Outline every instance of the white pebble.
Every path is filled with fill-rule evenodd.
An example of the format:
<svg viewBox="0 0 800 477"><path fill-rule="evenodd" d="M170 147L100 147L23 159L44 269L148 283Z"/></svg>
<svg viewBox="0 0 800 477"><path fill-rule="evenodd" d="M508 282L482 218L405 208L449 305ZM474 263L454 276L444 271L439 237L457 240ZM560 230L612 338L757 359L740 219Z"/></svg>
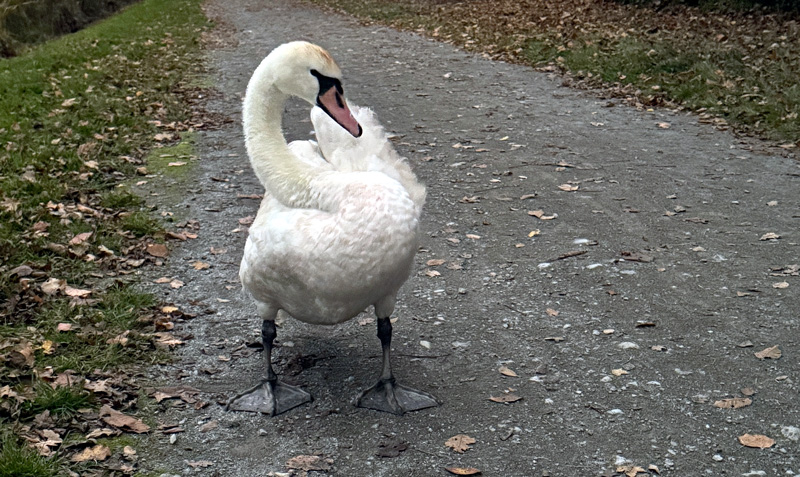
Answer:
<svg viewBox="0 0 800 477"><path fill-rule="evenodd" d="M639 345L633 342L629 342L625 341L627 342L622 342L617 345L620 348L624 350L631 349L639 349Z"/></svg>

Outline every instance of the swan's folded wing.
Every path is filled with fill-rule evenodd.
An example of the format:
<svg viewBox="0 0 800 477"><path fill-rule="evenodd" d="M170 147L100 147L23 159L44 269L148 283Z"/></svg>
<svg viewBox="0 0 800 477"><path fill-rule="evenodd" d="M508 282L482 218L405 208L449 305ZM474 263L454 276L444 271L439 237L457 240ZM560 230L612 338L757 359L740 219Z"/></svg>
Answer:
<svg viewBox="0 0 800 477"><path fill-rule="evenodd" d="M397 153L388 137L387 133L378 121L374 111L351 104L350 109L363 130L362 134L359 138L354 137L332 119L320 108L314 107L311 112L311 119L315 129L319 149L324 157L335 169L345 172L368 171L381 172L401 183L405 188L416 205L421 208L425 198L425 188L417 180L406 159Z"/></svg>

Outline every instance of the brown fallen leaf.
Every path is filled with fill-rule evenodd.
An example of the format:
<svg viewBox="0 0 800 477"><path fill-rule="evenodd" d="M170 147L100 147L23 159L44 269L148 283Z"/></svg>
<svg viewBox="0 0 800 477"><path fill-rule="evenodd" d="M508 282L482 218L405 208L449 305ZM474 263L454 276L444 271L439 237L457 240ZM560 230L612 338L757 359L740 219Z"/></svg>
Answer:
<svg viewBox="0 0 800 477"><path fill-rule="evenodd" d="M111 453L109 447L100 444L87 448L71 457L71 461L76 462L85 462L90 460L97 461L102 461L110 457Z"/></svg>
<svg viewBox="0 0 800 477"><path fill-rule="evenodd" d="M493 396L488 399L492 401L499 403L511 403L516 402L523 399L523 398L519 396L512 393L508 393L500 396L495 397Z"/></svg>
<svg viewBox="0 0 800 477"><path fill-rule="evenodd" d="M165 244L152 243L147 245L147 253L155 257L161 258L165 258L170 254Z"/></svg>
<svg viewBox="0 0 800 477"><path fill-rule="evenodd" d="M288 460L286 464L286 468L306 471L325 471L329 470L333 460L329 458L325 458L320 455L298 455Z"/></svg>
<svg viewBox="0 0 800 477"><path fill-rule="evenodd" d="M444 259L431 259L426 262L427 267L428 266L438 266L443 264L447 261Z"/></svg>
<svg viewBox="0 0 800 477"><path fill-rule="evenodd" d="M569 192L576 191L580 188L576 185L567 184L563 184L558 186L558 189Z"/></svg>
<svg viewBox="0 0 800 477"><path fill-rule="evenodd" d="M778 359L782 356L782 352L777 345L770 347L766 348L761 351L753 353L759 359Z"/></svg>
<svg viewBox="0 0 800 477"><path fill-rule="evenodd" d="M201 460L199 461L186 461L187 465L193 468L203 468L208 467L213 465L213 462L205 460Z"/></svg>
<svg viewBox="0 0 800 477"><path fill-rule="evenodd" d="M749 398L735 397L737 398L728 398L715 401L713 405L718 408L729 409L735 409L748 406L752 404L752 400Z"/></svg>
<svg viewBox="0 0 800 477"><path fill-rule="evenodd" d="M548 215L550 216L544 214L543 210L535 210L533 211L527 211L528 215L533 216L541 220L552 220L558 217L558 215L556 214Z"/></svg>
<svg viewBox="0 0 800 477"><path fill-rule="evenodd" d="M57 328L58 332L66 332L71 331L73 325L70 323L58 323Z"/></svg>
<svg viewBox="0 0 800 477"><path fill-rule="evenodd" d="M616 471L618 473L624 473L628 477L635 477L639 473L645 473L646 471L645 469L639 466L629 465L623 466L617 466Z"/></svg>
<svg viewBox="0 0 800 477"><path fill-rule="evenodd" d="M625 370L620 368L618 369L612 369L611 373L615 376L619 377L620 376L630 374Z"/></svg>
<svg viewBox="0 0 800 477"><path fill-rule="evenodd" d="M505 366L501 366L498 371L503 375L505 376L512 377L518 377L517 373Z"/></svg>
<svg viewBox="0 0 800 477"><path fill-rule="evenodd" d="M196 261L191 263L192 267L196 270L202 270L210 268L210 264L206 262L200 261Z"/></svg>
<svg viewBox="0 0 800 477"><path fill-rule="evenodd" d="M738 437L739 442L743 445L747 447L758 448L762 449L772 447L776 441L764 435L753 435L748 433Z"/></svg>
<svg viewBox="0 0 800 477"><path fill-rule="evenodd" d="M68 241L69 245L79 245L85 242L93 233L94 232L85 232L76 235Z"/></svg>
<svg viewBox="0 0 800 477"><path fill-rule="evenodd" d="M238 223L242 225L251 225L254 221L255 216L247 216L242 218L238 219Z"/></svg>
<svg viewBox="0 0 800 477"><path fill-rule="evenodd" d="M551 308L547 308L546 310L546 314L549 316L557 317L559 315L559 311L555 310Z"/></svg>
<svg viewBox="0 0 800 477"><path fill-rule="evenodd" d="M103 405L100 410L99 415L103 421L112 426L135 433L145 433L150 431L150 427L140 420L122 413L113 409L107 405Z"/></svg>
<svg viewBox="0 0 800 477"><path fill-rule="evenodd" d="M99 428L91 431L86 435L86 439L89 439L103 437L111 437L120 435L122 432L116 429L106 428Z"/></svg>
<svg viewBox="0 0 800 477"><path fill-rule="evenodd" d="M425 273L426 276L431 277L436 277L441 275L441 273L435 270L426 270Z"/></svg>
<svg viewBox="0 0 800 477"><path fill-rule="evenodd" d="M445 467L445 470L455 475L467 476L480 475L481 473L480 469L469 467L465 468L457 467Z"/></svg>
<svg viewBox="0 0 800 477"><path fill-rule="evenodd" d="M477 441L475 439L467 435L461 434L452 437L447 440L444 445L451 448L454 451L458 453L463 453L470 449L470 445L475 443Z"/></svg>

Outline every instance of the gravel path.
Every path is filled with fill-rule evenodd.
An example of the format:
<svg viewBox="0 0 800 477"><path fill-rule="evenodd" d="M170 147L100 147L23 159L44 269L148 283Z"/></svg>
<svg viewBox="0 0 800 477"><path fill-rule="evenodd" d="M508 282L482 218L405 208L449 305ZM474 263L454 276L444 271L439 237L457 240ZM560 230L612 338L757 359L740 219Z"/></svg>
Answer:
<svg viewBox="0 0 800 477"><path fill-rule="evenodd" d="M219 20L226 42L209 53L209 67L222 95L209 101L209 109L235 119L229 126L199 135L199 162L190 176L166 182L154 202L180 220L196 220L198 237L175 250L165 273L186 281L181 289L156 288L165 300L198 317L178 325L177 334L188 337L176 363L152 370L156 385L196 387L202 408L173 399L158 404L157 421L182 427L178 434L153 433L140 451L140 468L154 473L230 476L287 475L286 461L298 455L322 455L330 476L447 476L446 466L475 467L488 476L614 476L618 465L656 466L664 476L722 475L779 476L800 474L800 408L797 357L800 353L800 280L796 266L800 259L800 163L787 152L759 153L730 134L699 123L696 116L635 109L593 94L561 87L559 77L477 57L414 35L371 26L291 1L210 0L209 10ZM380 350L370 312L336 328L318 328L289 321L279 328L276 370L314 395L315 402L274 418L224 411L218 403L261 378L260 352L246 345L258 341L260 324L252 303L241 294L236 272L247 229L238 220L255 214L259 201L241 197L262 192L247 162L240 125L240 101L252 70L273 47L294 39L307 39L328 48L344 71L348 100L374 108L429 190L417 267L399 296L394 345L397 378L440 397L443 406L398 417L355 408L351 402L379 374ZM308 107L292 102L284 118L287 137L309 138ZM744 447L737 438L746 433L767 435L776 441L768 450ZM443 443L461 433L477 441L461 455ZM749 396L753 404L737 409L718 409L714 401ZM781 359L758 359L753 353L778 345ZM523 399L507 405L488 400L510 391ZM208 269L194 270L195 260L211 263ZM517 378L500 374L501 365L515 371Z"/></svg>

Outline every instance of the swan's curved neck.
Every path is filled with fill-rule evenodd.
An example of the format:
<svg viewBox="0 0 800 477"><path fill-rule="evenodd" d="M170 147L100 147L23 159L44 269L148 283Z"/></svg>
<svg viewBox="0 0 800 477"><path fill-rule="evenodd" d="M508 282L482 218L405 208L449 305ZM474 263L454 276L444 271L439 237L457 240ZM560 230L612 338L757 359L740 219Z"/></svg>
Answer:
<svg viewBox="0 0 800 477"><path fill-rule="evenodd" d="M281 125L284 106L288 96L268 81L258 81L249 85L243 104L243 123L247 150L254 172L269 194L285 204L295 206L307 206L310 181L321 172L318 168L294 157L284 138Z"/></svg>

